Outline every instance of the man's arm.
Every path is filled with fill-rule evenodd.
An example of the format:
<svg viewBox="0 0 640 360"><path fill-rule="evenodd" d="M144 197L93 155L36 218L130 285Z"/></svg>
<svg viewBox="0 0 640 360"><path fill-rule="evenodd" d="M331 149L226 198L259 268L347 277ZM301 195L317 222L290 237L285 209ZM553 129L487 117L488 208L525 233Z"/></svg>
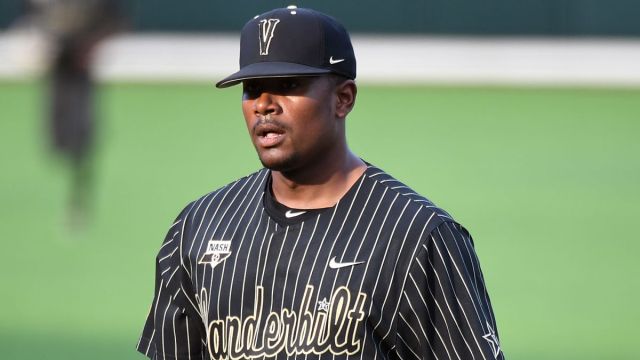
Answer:
<svg viewBox="0 0 640 360"><path fill-rule="evenodd" d="M170 228L156 258L155 295L139 342L136 349L151 359L202 359L203 348L202 342L204 330L201 318L194 306L192 301L185 292L191 289L188 275L181 263L180 244L183 240L183 232L189 207L187 207L174 222Z"/></svg>
<svg viewBox="0 0 640 360"><path fill-rule="evenodd" d="M472 240L467 231L457 223L447 221L436 228L430 235L412 264L411 269L402 294L397 330L396 350L403 359L481 359L485 360L504 359L499 343L496 323Z"/></svg>

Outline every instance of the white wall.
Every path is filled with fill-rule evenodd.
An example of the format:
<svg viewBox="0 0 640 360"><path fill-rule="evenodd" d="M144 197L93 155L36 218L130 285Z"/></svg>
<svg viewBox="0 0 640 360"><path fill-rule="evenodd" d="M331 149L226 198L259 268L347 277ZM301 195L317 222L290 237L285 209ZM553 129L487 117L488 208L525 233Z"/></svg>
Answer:
<svg viewBox="0 0 640 360"><path fill-rule="evenodd" d="M391 36L353 35L353 41L358 63L358 81L366 83L490 84L525 85L640 86L640 40L602 39L488 38L431 37L419 36L409 37ZM238 69L238 35L220 34L187 35L169 34L134 34L115 37L105 42L96 54L96 72L100 79L111 81L194 81L213 82ZM49 47L36 33L14 32L0 33L0 79L17 79L35 76L44 71Z"/></svg>

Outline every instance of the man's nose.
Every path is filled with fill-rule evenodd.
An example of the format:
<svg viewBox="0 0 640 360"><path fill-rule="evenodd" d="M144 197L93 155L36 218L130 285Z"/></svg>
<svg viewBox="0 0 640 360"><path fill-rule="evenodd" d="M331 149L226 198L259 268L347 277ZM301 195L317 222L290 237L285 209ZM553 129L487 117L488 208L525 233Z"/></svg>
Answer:
<svg viewBox="0 0 640 360"><path fill-rule="evenodd" d="M265 115L271 114L279 112L280 108L274 95L268 92L264 91L257 97L254 104L255 108L255 112L258 114Z"/></svg>

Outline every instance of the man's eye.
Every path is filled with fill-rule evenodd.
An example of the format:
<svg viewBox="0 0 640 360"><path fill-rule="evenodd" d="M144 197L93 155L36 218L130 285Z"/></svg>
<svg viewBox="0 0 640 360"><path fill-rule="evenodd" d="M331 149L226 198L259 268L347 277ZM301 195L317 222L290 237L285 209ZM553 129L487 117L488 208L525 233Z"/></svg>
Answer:
<svg viewBox="0 0 640 360"><path fill-rule="evenodd" d="M259 91L259 87L255 85L249 84L247 84L243 86L243 92L247 94L255 94Z"/></svg>
<svg viewBox="0 0 640 360"><path fill-rule="evenodd" d="M299 86L299 82L294 80L286 80L281 82L280 87L284 90L291 90L296 88Z"/></svg>

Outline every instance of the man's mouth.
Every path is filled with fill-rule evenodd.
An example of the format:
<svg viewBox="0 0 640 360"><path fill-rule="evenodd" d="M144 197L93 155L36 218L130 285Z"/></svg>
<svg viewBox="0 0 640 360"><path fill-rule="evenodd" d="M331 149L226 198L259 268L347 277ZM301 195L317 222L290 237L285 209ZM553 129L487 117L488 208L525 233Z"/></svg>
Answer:
<svg viewBox="0 0 640 360"><path fill-rule="evenodd" d="M256 125L254 132L257 138L257 145L268 148L269 147L273 147L279 144L283 139L285 134L285 130L280 126L271 122L263 122Z"/></svg>

